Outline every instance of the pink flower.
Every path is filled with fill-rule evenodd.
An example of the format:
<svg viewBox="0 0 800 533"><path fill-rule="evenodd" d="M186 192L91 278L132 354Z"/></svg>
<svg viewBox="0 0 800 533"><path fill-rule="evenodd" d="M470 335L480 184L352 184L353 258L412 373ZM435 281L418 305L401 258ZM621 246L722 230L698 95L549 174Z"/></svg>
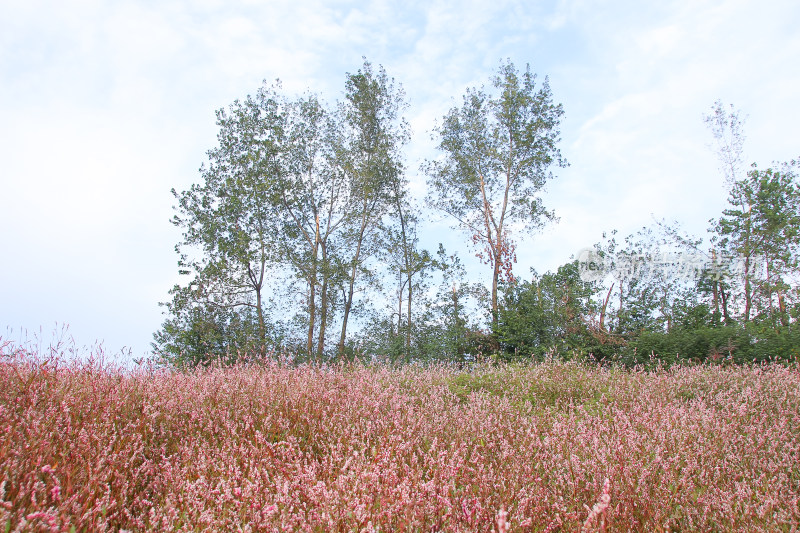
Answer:
<svg viewBox="0 0 800 533"><path fill-rule="evenodd" d="M601 531L605 531L605 512L610 504L610 479L606 477L603 487L602 493L599 501L595 503L583 525L582 531L589 531L590 528L595 519L599 517L600 523Z"/></svg>
<svg viewBox="0 0 800 533"><path fill-rule="evenodd" d="M42 520L49 524L51 527L55 525L56 521L56 517L50 514L45 512L40 511L26 515L26 519L29 521L37 520Z"/></svg>
<svg viewBox="0 0 800 533"><path fill-rule="evenodd" d="M507 533L510 527L510 523L506 520L507 516L507 513L504 508L501 508L497 515L497 533Z"/></svg>

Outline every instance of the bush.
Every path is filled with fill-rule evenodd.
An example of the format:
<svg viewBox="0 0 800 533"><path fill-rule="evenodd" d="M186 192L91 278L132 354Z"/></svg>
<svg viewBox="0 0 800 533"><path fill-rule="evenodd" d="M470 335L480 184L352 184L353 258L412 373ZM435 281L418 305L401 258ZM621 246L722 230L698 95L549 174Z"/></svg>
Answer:
<svg viewBox="0 0 800 533"><path fill-rule="evenodd" d="M795 324L780 328L764 328L751 324L746 327L736 326L711 327L705 326L692 329L677 329L666 333L646 331L630 342L620 353L621 360L625 365L649 364L654 355L660 363L668 365L677 362L706 362L713 363L730 362L738 364L746 364L772 361L795 362L800 358L800 328Z"/></svg>

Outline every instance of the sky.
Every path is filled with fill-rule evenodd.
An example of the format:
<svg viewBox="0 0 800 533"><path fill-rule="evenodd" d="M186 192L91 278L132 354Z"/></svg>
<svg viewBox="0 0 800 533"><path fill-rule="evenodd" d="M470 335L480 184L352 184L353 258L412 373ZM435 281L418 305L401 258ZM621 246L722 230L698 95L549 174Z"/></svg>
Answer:
<svg viewBox="0 0 800 533"><path fill-rule="evenodd" d="M554 99L564 106L560 148L571 166L556 171L542 199L561 219L538 234L518 239L516 274L553 270L615 228L623 236L661 219L678 221L687 232L700 236L725 206L726 192L704 117L717 99L747 114L745 160L763 166L800 157L800 60L800 4L794 0L588 0L347 2L343 1L127 0L0 1L0 341L48 337L65 326L78 346L102 344L107 352L144 356L164 318L160 305L178 278L175 248L181 233L168 222L174 214L171 189L184 190L201 178L197 171L216 142L215 110L256 92L264 80L280 79L287 95L313 91L331 103L343 96L345 73L357 71L365 58L381 66L405 88L412 139L406 150L407 172L415 194L424 196L426 182L419 163L437 155L430 133L447 110L458 103L467 88L485 84L504 58L549 79ZM439 241L461 253L477 279L488 279L488 272L472 260L463 235L449 230L450 220L433 215L423 244L435 251Z"/></svg>

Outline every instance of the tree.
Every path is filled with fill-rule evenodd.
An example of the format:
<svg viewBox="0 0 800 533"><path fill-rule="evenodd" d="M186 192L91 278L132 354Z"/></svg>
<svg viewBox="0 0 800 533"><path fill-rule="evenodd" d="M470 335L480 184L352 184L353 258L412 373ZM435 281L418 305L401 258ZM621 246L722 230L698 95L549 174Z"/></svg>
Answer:
<svg viewBox="0 0 800 533"><path fill-rule="evenodd" d="M742 173L745 167L743 159L743 149L746 138L743 130L746 119L731 103L728 110L718 99L712 106L710 114L704 116L704 120L710 130L715 141L715 150L728 191L733 190L735 183L743 177ZM728 277L721 274L728 251L719 248L718 238L712 237L712 247L710 251L712 268L700 281L698 288L702 294L711 294L715 320L718 324L720 317L725 325L731 325L733 320L730 314L731 287ZM712 219L711 224L717 224Z"/></svg>
<svg viewBox="0 0 800 533"><path fill-rule="evenodd" d="M279 85L262 87L256 94L217 112L219 146L208 152L210 164L201 168L202 182L181 193L173 191L178 203L174 224L184 229L183 239L178 246L180 271L195 278L187 287L175 286L169 310L172 315L158 337L161 344L178 338L180 327L203 333L196 338L213 339L216 344L228 346L228 338L241 338L230 329L232 324L244 324L252 318L257 326L241 331L255 332L253 342L263 352L271 341L273 326L265 314L269 297L301 294L302 305L282 305L281 313L305 331L294 335L288 340L311 358L323 358L328 330L341 310L341 334L337 348L340 356L344 351L349 319L358 306L355 297L358 290L375 276L369 265L383 243L380 238L385 218L399 210L405 245L410 244L409 216L402 209L406 189L400 150L408 138L407 127L400 114L404 106L402 89L395 87L382 68L374 70L367 60L357 74L347 74L344 99L333 112L313 94L290 100L279 94ZM409 253L408 264L415 260Z"/></svg>
<svg viewBox="0 0 800 533"><path fill-rule="evenodd" d="M791 288L787 280L797 272L800 236L800 199L796 171L798 163L794 161L761 171L755 163L745 174L742 154L745 137L743 131L744 120L733 106L728 111L719 100L712 107L712 113L704 117L716 142L716 149L728 190L729 207L718 220L712 220L712 254L714 262L720 266L711 284L715 314L719 315L720 301L726 324L730 324L729 308L738 307L742 323L749 324L757 311L759 319L768 318L776 326L778 321L785 326L789 321L787 299ZM732 272L727 266L738 266Z"/></svg>
<svg viewBox="0 0 800 533"><path fill-rule="evenodd" d="M578 261L560 266L556 273L546 273L540 277L533 271L531 281L518 281L505 287L502 304L500 308L498 334L503 350L507 357L531 357L541 358L552 350L562 355L577 351L599 355L597 338L591 329L592 317L596 311L592 298L597 291L596 282L587 282L580 278Z"/></svg>
<svg viewBox="0 0 800 533"><path fill-rule="evenodd" d="M720 165L720 169L728 186L732 186L737 180L741 179L745 166L743 160L743 149L746 138L743 129L747 118L741 116L741 112L731 104L728 111L719 99L712 106L710 114L704 116L704 121L711 131L715 142L715 149Z"/></svg>
<svg viewBox="0 0 800 533"><path fill-rule="evenodd" d="M486 300L486 288L479 284L474 284L466 282L467 272L456 253L448 254L443 245L440 243L433 265L441 276L437 293L425 296L422 315L418 320L419 325L418 332L421 356L425 359L462 363L474 361L479 352L487 353L481 343L490 339L479 329L477 316L480 307L477 303Z"/></svg>
<svg viewBox="0 0 800 533"><path fill-rule="evenodd" d="M393 362L408 362L428 359L428 355L419 341L424 318L417 303L423 300L428 278L440 267L439 262L426 250L419 250L417 231L418 218L413 213L412 205L408 204L404 190L395 190L397 195L390 215L380 230L381 249L377 257L382 265L376 272L384 282L381 298L373 300L384 304L373 305L367 317L367 323L357 335L360 348L369 350L371 354Z"/></svg>
<svg viewBox="0 0 800 533"><path fill-rule="evenodd" d="M283 156L285 172L276 187L282 222L280 240L285 258L305 284L307 331L305 349L309 357L323 358L325 347L326 329L331 317L331 289L342 275L336 257L336 247L332 244L336 234L343 229L350 214L348 187L345 174L337 169L335 145L337 122L315 96L311 95L293 102L288 108L287 133L287 145Z"/></svg>
<svg viewBox="0 0 800 533"><path fill-rule="evenodd" d="M412 339L415 329L415 311L414 302L418 299L417 294L423 290L425 280L430 270L438 267L438 263L427 250L419 250L417 231L418 219L401 198L396 203L393 224L383 230L386 240L385 249L388 263L392 277L396 277L394 298L396 302L396 306L392 313L395 321L390 328L392 335L403 336L403 355L406 360L411 360Z"/></svg>
<svg viewBox="0 0 800 533"><path fill-rule="evenodd" d="M539 193L552 175L551 166L567 166L557 146L559 140L559 126L563 111L561 104L554 104L547 77L538 91L529 65L521 76L509 60L502 64L491 82L496 94L490 95L482 89L468 89L461 107L452 108L437 131L442 159L427 163L425 169L429 177L429 204L452 216L478 247L483 259L492 269L491 309L493 326L497 326L498 286L501 281L513 279L511 266L515 259L512 224L519 221L528 231L540 228L547 221L556 219L554 214L543 207Z"/></svg>
<svg viewBox="0 0 800 533"><path fill-rule="evenodd" d="M184 230L181 242L175 248L180 255L179 266L182 274L196 276L186 289L177 286L172 290L173 300L170 310L175 313L186 312L191 316L182 322L196 325L195 315L246 317L252 314L256 319L255 338L248 339L247 346L255 346L263 354L270 342L265 312L268 281L276 276L280 258L276 253L275 201L273 184L280 175L285 123L285 101L276 93L276 87L263 86L254 97L235 102L226 110L217 110L218 137L219 145L208 152L209 165L201 167L202 182L181 193L171 190L178 202L172 223ZM156 343L169 339L170 327L166 327L161 336L156 335ZM206 311L196 311L197 306L210 308Z"/></svg>
<svg viewBox="0 0 800 533"><path fill-rule="evenodd" d="M159 363L180 368L186 368L214 361L235 361L240 354L251 353L259 348L258 340L259 336L257 320L251 308L245 307L235 308L209 304L207 295L199 294L205 289L195 283L185 287L175 287L171 292L173 299L165 304L169 310L169 315L158 332L154 334L153 348ZM280 335L271 328L267 335L274 342L278 342Z"/></svg>
<svg viewBox="0 0 800 533"><path fill-rule="evenodd" d="M400 114L404 107L402 88L396 88L382 67L375 71L367 60L357 74L347 74L345 100L339 108L342 131L337 148L339 168L347 178L351 198L349 203L350 215L347 220L342 258L347 269L344 288L342 326L339 344L339 356L344 355L348 322L353 308L355 289L360 276L369 274L365 269L366 259L375 252L377 235L381 220L391 208L395 190L404 187L400 148L408 141L407 127Z"/></svg>
<svg viewBox="0 0 800 533"><path fill-rule="evenodd" d="M758 313L757 318L770 320L774 324L788 325L787 297L790 287L787 279L797 273L800 256L800 186L796 175L797 161L792 161L777 171L771 168L761 171L754 163L746 178L734 183L729 196L730 208L725 210L714 228L720 246L742 262L738 271L733 273L738 279L743 302L742 320L746 325Z"/></svg>

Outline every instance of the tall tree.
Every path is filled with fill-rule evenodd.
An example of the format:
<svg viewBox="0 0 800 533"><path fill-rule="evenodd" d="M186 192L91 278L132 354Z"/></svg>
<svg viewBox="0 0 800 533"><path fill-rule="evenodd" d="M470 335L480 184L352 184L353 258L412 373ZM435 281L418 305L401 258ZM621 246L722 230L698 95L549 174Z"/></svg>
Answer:
<svg viewBox="0 0 800 533"><path fill-rule="evenodd" d="M800 198L798 191L796 160L761 171L754 163L747 172L743 162L743 147L745 139L743 128L745 120L732 104L727 108L718 100L712 107L712 112L704 117L716 142L716 151L728 190L729 207L718 220L712 220L712 253L715 263L719 260L722 275L715 275L712 280L713 308L718 316L721 301L726 323L730 323L729 308L733 304L737 305L742 323L748 324L756 313L770 317L773 323L788 323L786 299L790 292L787 277L797 272L800 225ZM727 264L738 264L739 268L731 272L723 267Z"/></svg>
<svg viewBox="0 0 800 533"><path fill-rule="evenodd" d="M338 149L340 169L347 178L351 197L350 209L342 257L347 268L343 298L343 313L339 349L340 356L344 355L348 323L353 309L355 290L360 278L365 276L366 259L374 252L377 243L375 239L381 220L392 207L393 192L403 178L403 168L400 149L408 141L408 128L400 113L405 108L403 91L389 78L382 66L375 70L367 60L355 74L347 74L345 89L345 100L340 106L341 135Z"/></svg>
<svg viewBox="0 0 800 533"><path fill-rule="evenodd" d="M268 326L265 314L268 281L275 276L279 260L276 254L275 198L273 185L281 173L281 154L284 141L285 103L274 88L265 85L252 97L233 103L229 108L217 110L218 146L208 152L209 164L201 168L202 182L181 193L171 190L178 202L173 224L184 230L182 241L175 249L180 253L179 267L183 273L196 275L186 291L177 286L173 291L174 301L173 310L190 309L194 306L180 305L179 299L192 295L198 300L194 304L232 312L244 310L256 318L256 338L251 341L263 353L268 343Z"/></svg>
<svg viewBox="0 0 800 533"><path fill-rule="evenodd" d="M429 203L454 217L483 254L482 259L491 266L491 305L493 326L497 326L498 286L502 279L512 280L511 266L515 259L511 223L520 222L528 232L539 228L547 221L554 220L554 214L544 208L539 193L553 176L550 168L555 165L563 168L566 164L558 147L560 122L563 114L562 104L554 104L548 78L536 89L536 78L528 65L521 75L510 61L502 64L491 82L494 95L480 89L468 89L461 105L450 110L437 130L442 159L425 164L429 179Z"/></svg>
<svg viewBox="0 0 800 533"><path fill-rule="evenodd" d="M704 116L704 121L710 130L715 142L715 150L727 190L733 191L736 182L744 178L745 168L743 154L746 137L744 131L746 119L732 103L727 107L718 99L711 107L711 112ZM730 280L720 274L722 265L730 251L720 248L718 236L712 239L711 256L712 271L701 280L700 288L702 292L711 294L714 317L718 322L721 317L726 326L733 322L729 312L731 293ZM745 284L749 286L749 279Z"/></svg>
<svg viewBox="0 0 800 533"><path fill-rule="evenodd" d="M309 357L322 358L325 350L326 328L331 315L330 292L339 274L333 241L337 232L344 227L350 212L348 186L344 173L337 169L335 145L337 124L334 118L314 95L310 95L294 102L289 106L286 149L284 153L285 173L277 188L282 222L281 242L284 255L300 278L304 279L307 318L306 351Z"/></svg>
<svg viewBox="0 0 800 533"><path fill-rule="evenodd" d="M786 299L789 287L787 279L797 273L800 256L800 186L797 179L797 162L793 161L776 170L772 169L759 170L754 163L746 178L734 183L729 196L730 208L725 210L714 228L719 244L742 263L738 271L733 273L739 282L742 299L742 321L746 324L758 313L761 318L769 318L776 326L778 319L784 325L788 324Z"/></svg>

